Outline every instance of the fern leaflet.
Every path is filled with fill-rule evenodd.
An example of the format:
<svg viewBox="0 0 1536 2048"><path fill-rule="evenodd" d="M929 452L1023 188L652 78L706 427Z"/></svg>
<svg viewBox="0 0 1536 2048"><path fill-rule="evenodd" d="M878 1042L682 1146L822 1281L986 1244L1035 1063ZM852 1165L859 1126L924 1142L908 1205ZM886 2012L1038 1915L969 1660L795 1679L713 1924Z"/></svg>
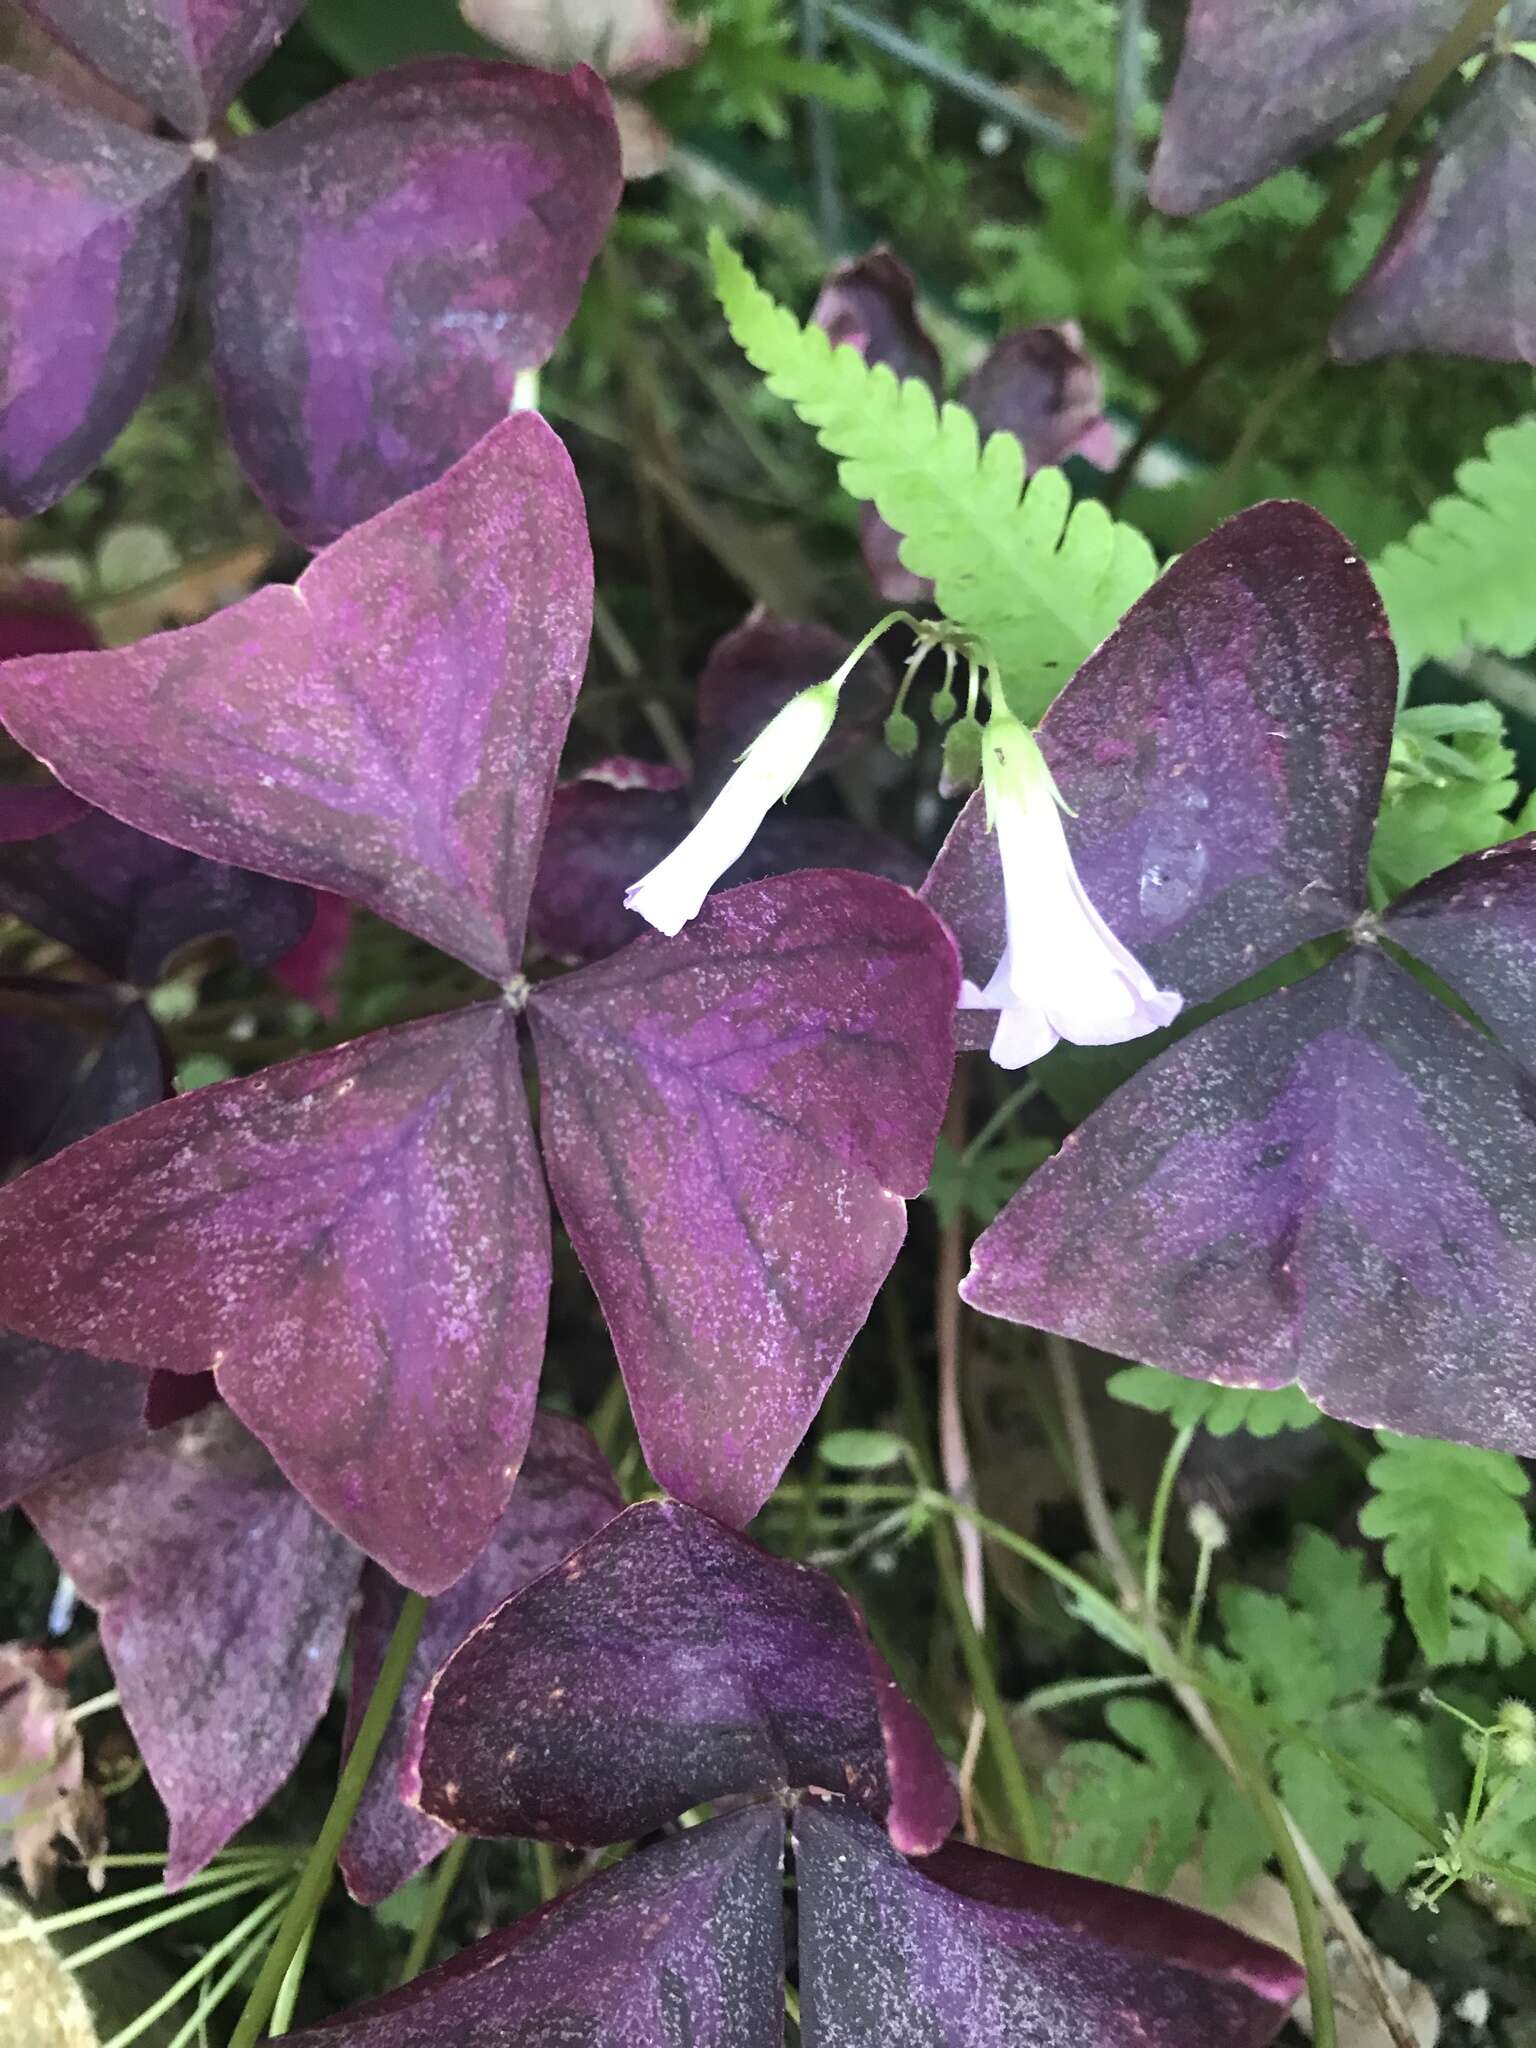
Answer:
<svg viewBox="0 0 1536 2048"><path fill-rule="evenodd" d="M1148 541L1089 499L1073 504L1069 485L1060 470L1042 469L1026 482L1023 448L1014 435L998 432L982 445L974 418L956 403L939 403L921 380L898 380L887 365L870 366L850 345L834 348L821 328L802 325L761 287L736 252L717 233L711 243L717 290L732 333L748 358L840 461L840 482L902 534L901 559L911 572L932 581L943 614L982 643L1015 714L1033 721L1157 574Z"/></svg>
<svg viewBox="0 0 1536 2048"><path fill-rule="evenodd" d="M1519 658L1536 646L1536 415L1490 432L1484 455L1459 465L1456 491L1441 498L1402 541L1389 544L1373 567L1399 650L1405 678L1425 659L1451 656L1470 645Z"/></svg>

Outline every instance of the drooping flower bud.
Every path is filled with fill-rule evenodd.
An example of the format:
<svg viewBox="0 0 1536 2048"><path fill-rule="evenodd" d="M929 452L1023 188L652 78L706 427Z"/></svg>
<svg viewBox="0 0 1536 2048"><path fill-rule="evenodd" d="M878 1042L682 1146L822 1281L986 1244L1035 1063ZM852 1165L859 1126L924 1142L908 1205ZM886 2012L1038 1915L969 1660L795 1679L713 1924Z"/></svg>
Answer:
<svg viewBox="0 0 1536 2048"><path fill-rule="evenodd" d="M1000 1011L990 1053L996 1063L1011 1070L1044 1056L1061 1038L1082 1045L1116 1044L1165 1026L1180 1012L1182 997L1157 988L1144 968L1112 933L1089 898L1073 862L1049 770L1032 733L1011 715L994 710L983 735L982 774L990 829L995 833L1003 874L1006 942L996 970L984 988L963 982L960 1007Z"/></svg>
<svg viewBox="0 0 1536 2048"><path fill-rule="evenodd" d="M625 905L670 937L697 915L714 883L744 854L768 811L794 788L825 741L836 714L840 683L840 678L805 688L784 706L745 751L731 776L687 836L655 867L626 890Z"/></svg>

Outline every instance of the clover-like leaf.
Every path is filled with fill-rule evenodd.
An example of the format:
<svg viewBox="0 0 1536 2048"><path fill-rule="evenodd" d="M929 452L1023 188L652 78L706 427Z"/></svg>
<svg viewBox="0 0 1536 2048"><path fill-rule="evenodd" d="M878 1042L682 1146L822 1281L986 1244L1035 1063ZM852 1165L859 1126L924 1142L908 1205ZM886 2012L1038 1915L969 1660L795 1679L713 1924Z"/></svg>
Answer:
<svg viewBox="0 0 1536 2048"><path fill-rule="evenodd" d="M1307 506L1275 501L1237 515L1169 568L1079 671L1041 723L1040 742L1068 806L1067 833L1083 883L1102 916L1157 980L1193 1003L1218 995L1309 938L1339 930L1365 907L1367 855L1388 754L1396 694L1396 661L1370 576L1345 537ZM984 984L1001 953L1004 934L1001 866L979 794L961 811L922 893L955 934L970 978Z"/></svg>
<svg viewBox="0 0 1536 2048"><path fill-rule="evenodd" d="M1185 22L1182 60L1166 107L1148 195L1164 212L1193 214L1241 192L1387 107L1423 61L1435 51L1465 12L1463 0L1294 0L1256 12L1242 0L1193 0Z"/></svg>
<svg viewBox="0 0 1536 2048"><path fill-rule="evenodd" d="M548 1414L536 1416L516 1488L484 1551L464 1576L430 1603L408 1672L339 1861L351 1895L369 1906L396 1890L447 1846L452 1832L402 1800L399 1779L413 1716L434 1672L496 1608L570 1553L623 1508L622 1496L594 1440L578 1423ZM403 1592L377 1565L364 1570L362 1603L356 1628L347 1731L349 1745L355 1736L400 1611Z"/></svg>
<svg viewBox="0 0 1536 2048"><path fill-rule="evenodd" d="M116 650L25 659L0 666L0 720L71 789L138 829L210 857L328 889L368 906L501 982L515 971L539 841L590 629L591 561L579 488L562 445L540 418L522 413L500 424L444 477L325 551L292 588L269 586L202 623Z"/></svg>
<svg viewBox="0 0 1536 2048"><path fill-rule="evenodd" d="M26 7L60 40L103 77L189 138L203 135L300 13L303 0L131 0L131 4L102 6L98 0L25 0Z"/></svg>
<svg viewBox="0 0 1536 2048"><path fill-rule="evenodd" d="M776 1557L695 1509L665 1500L633 1507L491 1617L440 1671L424 1701L413 1771L423 1810L469 1833L535 1835L590 1846L644 1834L701 1801L819 1786L883 1817L901 1847L930 1850L946 1837L957 1811L953 1787L926 1727L900 1694L871 1645L854 1606L827 1574Z"/></svg>
<svg viewBox="0 0 1536 2048"><path fill-rule="evenodd" d="M952 2041L970 2048L1075 2048L1185 2048L1194 2042L1260 2048L1277 2034L1302 1987L1302 1972L1290 1958L1206 1916L1146 1895L953 1844L915 1863L905 1860L866 1818L850 1810L804 1802L795 1813L794 1831L800 1924L801 2020L805 2040L819 2048L923 2048Z"/></svg>
<svg viewBox="0 0 1536 2048"><path fill-rule="evenodd" d="M963 1296L982 1311L1060 1332L1120 1355L1225 1384L1279 1386L1296 1380L1324 1410L1355 1422L1525 1453L1536 1451L1536 1144L1526 1080L1494 1044L1373 947L1361 944L1316 975L1217 1019L1161 1056L1113 1095L1034 1175L978 1243Z"/></svg>
<svg viewBox="0 0 1536 2048"><path fill-rule="evenodd" d="M507 1502L530 1426L548 1294L548 1216L517 1065L515 1017L502 1004L487 1004L395 1029L186 1095L77 1144L0 1192L0 1318L27 1335L166 1370L216 1373L221 1391L314 1506L408 1584L439 1592L473 1563Z"/></svg>
<svg viewBox="0 0 1536 2048"><path fill-rule="evenodd" d="M216 1403L194 1418L78 1465L28 1496L24 1506L56 1557L100 1615L102 1640L130 1727L172 1821L166 1882L174 1887L206 1863L284 1782L330 1699L361 1559L349 1543L312 1512L228 1409Z"/></svg>
<svg viewBox="0 0 1536 2048"><path fill-rule="evenodd" d="M216 165L210 305L216 374L232 439L245 471L284 526L311 547L323 543L437 477L507 413L518 371L540 365L566 329L621 192L618 141L606 87L586 68L563 75L462 58L442 58L392 69L344 86L275 127L226 149ZM465 546L475 539L467 524L454 535Z"/></svg>
<svg viewBox="0 0 1536 2048"><path fill-rule="evenodd" d="M889 249L881 247L834 267L824 282L810 318L826 331L834 345L849 344L871 364L887 364L899 378L918 378L937 392L942 380L943 367L941 354L916 313L916 284L911 272Z"/></svg>
<svg viewBox="0 0 1536 2048"><path fill-rule="evenodd" d="M905 1235L905 1203L926 1186L947 1091L958 964L945 931L909 891L872 877L813 870L726 892L675 940L648 935L607 959L538 989L529 1005L541 1076L541 1141L559 1211L604 1309L652 1473L681 1497L739 1523L757 1512L807 1428Z"/></svg>
<svg viewBox="0 0 1536 2048"><path fill-rule="evenodd" d="M724 783L742 754L780 709L802 690L830 678L852 652L852 644L836 632L814 621L785 620L759 607L713 646L699 679L697 699L698 731L695 754L695 784L701 796L708 799ZM840 693L835 724L806 773L817 773L848 757L877 731L894 695L895 677L880 651L871 648L851 671Z"/></svg>
<svg viewBox="0 0 1536 2048"><path fill-rule="evenodd" d="M624 906L624 890L674 848L690 828L690 805L680 779L663 770L666 781L612 781L605 768L556 789L529 911L529 932L534 941L558 960L587 961L601 958L645 933L645 922ZM724 887L813 867L850 868L916 888L925 874L921 859L901 842L842 818L809 816L779 808L765 820L742 859L726 872Z"/></svg>
<svg viewBox="0 0 1536 2048"><path fill-rule="evenodd" d="M1083 347L1083 336L1074 322L1028 326L1004 333L964 381L956 396L976 419L983 436L1000 430L1014 434L1024 447L1028 471L1059 464L1076 453L1107 468L1113 461L1114 435L1105 418L1103 380L1099 368Z"/></svg>
<svg viewBox="0 0 1536 2048"><path fill-rule="evenodd" d="M1387 934L1427 966L1467 1002L1530 1076L1536 1079L1536 834L1527 834L1502 845L1470 855L1437 872L1391 906L1381 922Z"/></svg>
<svg viewBox="0 0 1536 2048"><path fill-rule="evenodd" d="M153 987L181 947L215 935L230 937L247 965L268 965L301 941L315 918L313 891L185 851L82 805L63 791L56 793L79 812L56 827L25 838L0 815L0 907L63 943L113 979ZM19 799L50 797L54 792L24 789L7 794L6 812L19 809Z"/></svg>
<svg viewBox="0 0 1536 2048"><path fill-rule="evenodd" d="M1467 99L1443 128L1376 260L1335 319L1329 340L1334 355L1352 363L1406 350L1536 363L1536 66L1517 53L1491 59Z"/></svg>
<svg viewBox="0 0 1536 2048"><path fill-rule="evenodd" d="M779 2048L783 2038L782 1817L774 1808L755 1808L701 1825L634 1855L400 1988L319 2027L285 2037L300 2048L471 2048L471 2044L515 2043L534 2048Z"/></svg>
<svg viewBox="0 0 1536 2048"><path fill-rule="evenodd" d="M73 103L40 80L0 67L0 212L27 230L10 234L0 292L0 512L22 517L48 506L87 473L127 421L149 388L172 330L179 295L194 164L184 147L138 134ZM90 6L91 14L121 13Z"/></svg>
<svg viewBox="0 0 1536 2048"><path fill-rule="evenodd" d="M80 1461L145 1434L149 1382L132 1368L0 1330L0 1508L10 1507L33 1488ZM166 1050L145 1008L132 1004L81 1072L79 1044L56 1018L19 1020L40 1024L48 1050L68 1060L63 1088L43 1095L47 1113L33 1143L24 1148L45 1156L163 1097L169 1080ZM18 1079L5 1057L12 1049L3 1025L17 1020L0 1018L0 1069L8 1082ZM20 1079L35 1090L40 1078L51 1084L55 1076L45 1069L24 1069Z"/></svg>

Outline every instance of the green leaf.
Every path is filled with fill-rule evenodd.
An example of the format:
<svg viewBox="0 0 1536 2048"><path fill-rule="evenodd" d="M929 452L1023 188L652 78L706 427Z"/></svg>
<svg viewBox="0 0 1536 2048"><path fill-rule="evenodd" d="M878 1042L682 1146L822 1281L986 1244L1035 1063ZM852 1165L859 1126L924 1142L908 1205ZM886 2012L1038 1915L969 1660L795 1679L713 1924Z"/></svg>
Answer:
<svg viewBox="0 0 1536 2048"><path fill-rule="evenodd" d="M1407 1617L1426 1659L1433 1665L1445 1663L1452 1654L1451 1595L1487 1576L1496 1576L1506 1565L1511 1545L1528 1536L1527 1520L1519 1504L1529 1485L1514 1457L1423 1438L1404 1438L1378 1431L1382 1451L1367 1470L1375 1495L1359 1516L1363 1533L1385 1541L1384 1562L1401 1587Z"/></svg>
<svg viewBox="0 0 1536 2048"><path fill-rule="evenodd" d="M1506 743L1503 716L1495 705L1486 704L1413 706L1400 714L1371 855L1373 878L1382 899L1390 899L1463 855L1495 845L1520 829L1507 813L1516 796L1515 755Z"/></svg>
<svg viewBox="0 0 1536 2048"><path fill-rule="evenodd" d="M1531 575L1531 533L1536 524L1536 419L1536 415L1490 432L1483 455L1458 466L1455 491L1439 499L1402 541L1387 546L1372 568L1389 617L1405 678L1425 659L1455 655L1469 644L1519 658L1536 647L1536 578Z"/></svg>
<svg viewBox="0 0 1536 2048"><path fill-rule="evenodd" d="M454 0L412 0L412 5L381 6L378 0L309 0L304 23L328 54L354 75L364 75L403 61L442 52L505 60L507 53L467 27Z"/></svg>
<svg viewBox="0 0 1536 2048"><path fill-rule="evenodd" d="M948 1226L963 1212L984 1226L992 1221L1033 1171L1056 1150L1052 1140L1042 1137L1025 1137L993 1143L971 1158L941 1138L936 1148L932 1172L925 1197L933 1204L941 1225Z"/></svg>
<svg viewBox="0 0 1536 2048"><path fill-rule="evenodd" d="M1131 1366L1113 1375L1107 1384L1110 1394L1120 1401L1166 1415L1177 1428L1195 1424L1220 1437L1240 1430L1265 1439L1283 1430L1309 1428L1319 1421L1319 1411L1297 1387L1274 1389L1217 1386L1146 1366Z"/></svg>
<svg viewBox="0 0 1536 2048"><path fill-rule="evenodd" d="M1385 1583L1366 1575L1367 1558L1361 1551L1347 1549L1316 1528L1305 1528L1297 1540L1289 1572L1289 1597L1310 1616L1332 1679L1331 1699L1343 1701L1367 1692L1380 1683L1393 1625Z"/></svg>
<svg viewBox="0 0 1536 2048"><path fill-rule="evenodd" d="M1228 1642L1248 1678L1266 1700L1291 1722L1307 1722L1323 1715L1339 1695L1315 1617L1275 1594L1247 1585L1233 1584L1222 1588L1218 1605Z"/></svg>
<svg viewBox="0 0 1536 2048"><path fill-rule="evenodd" d="M1356 1849L1370 1874L1388 1891L1401 1888L1426 1847L1422 1836L1390 1810L1346 1781L1327 1758L1299 1744L1281 1744L1272 1761L1283 1800L1331 1876L1338 1876L1351 1849ZM1426 1764L1423 1726L1412 1717L1369 1705L1330 1719L1319 1732L1330 1745L1389 1786L1405 1804L1432 1816L1436 1807Z"/></svg>
<svg viewBox="0 0 1536 2048"><path fill-rule="evenodd" d="M870 503L904 537L900 557L912 573L933 580L940 609L958 626L976 636L996 663L1007 700L1018 716L1034 720L1156 576L1156 562L1145 538L1089 499L1073 504L1070 486L1059 470L1043 469L1026 483L1023 448L1011 433L994 433L982 446L974 417L953 402L939 405L921 380L898 380L887 365L869 366L851 345L834 348L819 326L803 326L764 290L729 244L716 233L711 242L717 290L734 337L775 394L786 399L840 462L839 477L850 495Z"/></svg>
<svg viewBox="0 0 1536 2048"><path fill-rule="evenodd" d="M1479 1600L1465 1593L1452 1596L1447 1663L1462 1666L1492 1665L1501 1670L1512 1670L1530 1654L1522 1638ZM1502 1569L1484 1575L1524 1612L1532 1612L1532 1599L1536 1592L1536 1548L1528 1526L1510 1543Z"/></svg>
<svg viewBox="0 0 1536 2048"><path fill-rule="evenodd" d="M1217 1907L1235 1894L1267 1861L1268 1843L1260 1822L1202 1742L1167 1709L1146 1700L1121 1700L1106 1709L1105 1720L1119 1742L1084 1741L1069 1745L1050 1774L1050 1789L1071 1829L1059 1852L1063 1869L1121 1884L1135 1879L1154 1891L1165 1891L1177 1870L1193 1855L1203 1830L1202 1895L1206 1904Z"/></svg>
<svg viewBox="0 0 1536 2048"><path fill-rule="evenodd" d="M847 1428L829 1432L817 1440L816 1453L825 1463L841 1469L858 1470L877 1470L903 1462L909 1457L909 1447L903 1439L891 1433L872 1429Z"/></svg>

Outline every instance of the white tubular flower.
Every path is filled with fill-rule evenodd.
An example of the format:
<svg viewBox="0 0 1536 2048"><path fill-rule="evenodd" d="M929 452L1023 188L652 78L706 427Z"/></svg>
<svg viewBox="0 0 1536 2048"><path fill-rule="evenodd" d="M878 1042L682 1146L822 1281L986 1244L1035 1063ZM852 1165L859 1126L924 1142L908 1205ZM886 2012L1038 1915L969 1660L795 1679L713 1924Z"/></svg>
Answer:
<svg viewBox="0 0 1536 2048"><path fill-rule="evenodd" d="M744 854L768 811L794 788L825 740L835 719L840 685L838 679L805 688L781 709L746 750L728 781L682 842L654 868L625 891L625 905L670 937L697 915L714 883Z"/></svg>
<svg viewBox="0 0 1536 2048"><path fill-rule="evenodd" d="M1006 935L1002 956L985 988L963 982L959 1007L1000 1011L990 1055L997 1065L1014 1070L1045 1055L1062 1038L1084 1046L1123 1042L1168 1024L1181 1011L1182 997L1157 988L1144 968L1112 933L1089 898L1073 862L1049 770L1031 732L1011 716L994 712L985 729L982 772L989 826L995 832L1003 873Z"/></svg>

